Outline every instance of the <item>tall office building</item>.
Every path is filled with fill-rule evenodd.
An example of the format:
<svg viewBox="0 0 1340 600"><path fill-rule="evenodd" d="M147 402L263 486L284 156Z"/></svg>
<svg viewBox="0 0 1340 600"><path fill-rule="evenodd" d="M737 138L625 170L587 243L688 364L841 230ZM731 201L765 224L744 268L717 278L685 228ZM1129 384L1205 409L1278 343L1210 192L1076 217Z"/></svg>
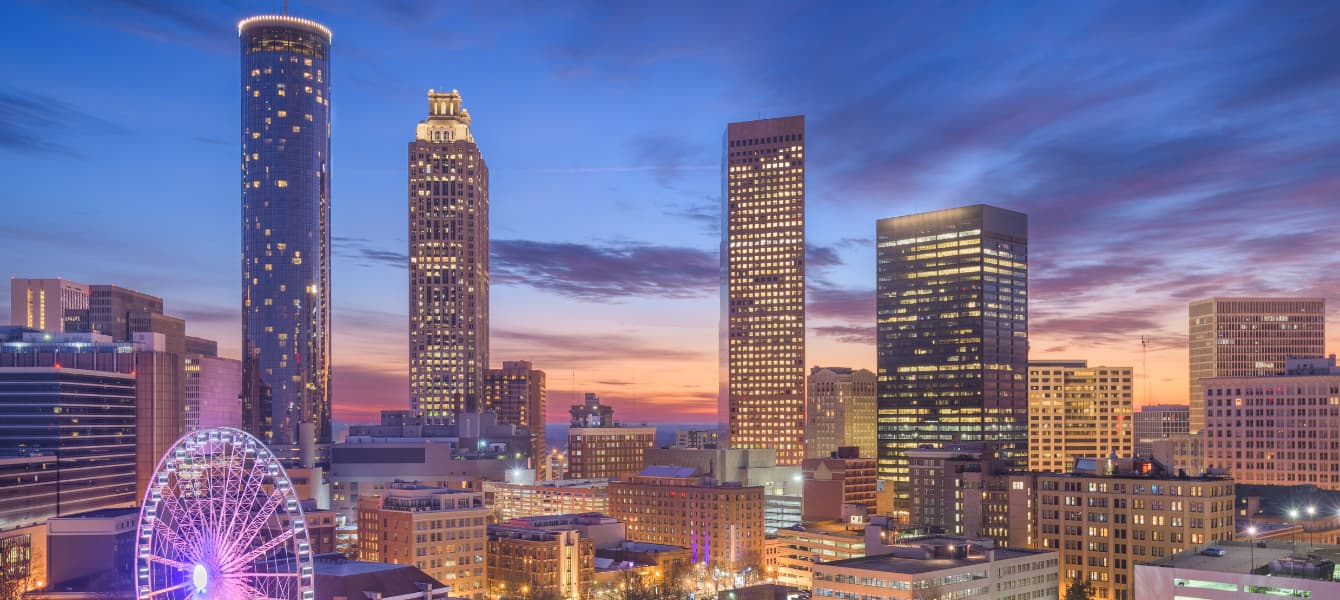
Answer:
<svg viewBox="0 0 1340 600"><path fill-rule="evenodd" d="M311 423L317 443L329 443L331 434L330 377L330 253L331 249L330 144L330 31L319 23L294 17L269 15L249 18L239 22L242 71L241 76L243 378L245 419L252 433L268 444L298 444L300 423Z"/></svg>
<svg viewBox="0 0 1340 600"><path fill-rule="evenodd" d="M451 586L451 597L483 600L487 594L487 537L486 523L490 510L485 504L483 492L406 486L381 490L358 498L358 558L366 561L413 565L437 580Z"/></svg>
<svg viewBox="0 0 1340 600"><path fill-rule="evenodd" d="M1033 471L1066 472L1073 468L1076 458L1107 458L1114 454L1120 458L1132 457L1132 435L1133 367L1088 366L1087 361L1064 361L1033 361L1029 363L1028 420L1028 470Z"/></svg>
<svg viewBox="0 0 1340 600"><path fill-rule="evenodd" d="M458 411L479 411L488 361L489 299L488 169L470 130L470 116L457 92L428 91L429 116L416 127L415 140L408 145L409 263L409 352L411 409L423 415L428 423L448 423Z"/></svg>
<svg viewBox="0 0 1340 600"><path fill-rule="evenodd" d="M906 450L928 444L932 446L961 445L989 446L1012 465L1024 467L1027 457L1027 215L987 205L976 205L879 220L877 224L877 277L878 454L881 478L894 481L896 502L906 503L909 472Z"/></svg>
<svg viewBox="0 0 1340 600"><path fill-rule="evenodd" d="M721 375L725 393L719 397L719 413L729 448L776 448L779 465L796 465L804 458L805 398L805 216L804 116L794 116L729 124L726 135L722 243Z"/></svg>
<svg viewBox="0 0 1340 600"><path fill-rule="evenodd" d="M545 372L533 369L529 361L505 361L500 369L488 369L485 376L483 411L496 413L498 423L528 428L533 439L531 455L537 459L546 455L545 426L546 404L546 385Z"/></svg>
<svg viewBox="0 0 1340 600"><path fill-rule="evenodd" d="M1146 405L1133 414L1133 456L1147 458L1151 457L1155 441L1189 436L1189 407L1185 405Z"/></svg>
<svg viewBox="0 0 1340 600"><path fill-rule="evenodd" d="M1200 379L1211 377L1259 377L1285 374L1287 358L1318 358L1324 355L1325 333L1325 300L1321 298L1293 298L1217 297L1190 302L1189 307L1189 376L1190 433L1198 433L1206 423L1203 390Z"/></svg>
<svg viewBox="0 0 1340 600"><path fill-rule="evenodd" d="M807 458L827 458L841 447L858 447L862 457L872 458L876 457L876 395L877 379L874 373L864 369L812 367L808 382L805 444Z"/></svg>
<svg viewBox="0 0 1340 600"><path fill-rule="evenodd" d="M74 311L88 310L90 290L88 285L58 278L11 278L11 324L40 330L50 333L62 333L67 331L67 313Z"/></svg>

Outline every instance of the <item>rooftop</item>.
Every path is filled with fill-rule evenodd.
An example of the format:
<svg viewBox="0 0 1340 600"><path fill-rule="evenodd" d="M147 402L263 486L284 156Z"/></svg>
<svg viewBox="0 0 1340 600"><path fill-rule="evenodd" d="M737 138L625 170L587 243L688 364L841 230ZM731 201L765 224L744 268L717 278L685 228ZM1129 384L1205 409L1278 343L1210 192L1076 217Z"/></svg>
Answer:
<svg viewBox="0 0 1340 600"><path fill-rule="evenodd" d="M92 519L115 518L138 514L140 509L136 507L123 507L119 508L108 508L98 509L76 514L61 516L52 518L59 519Z"/></svg>
<svg viewBox="0 0 1340 600"><path fill-rule="evenodd" d="M820 533L828 535L840 535L860 538L864 536L865 523L854 525L847 521L837 520L825 520L827 521L808 522L793 526L779 529L778 532L807 532Z"/></svg>
<svg viewBox="0 0 1340 600"><path fill-rule="evenodd" d="M891 573L914 575L990 562L986 548L975 541L961 538L923 538L902 546L894 547L891 554L845 559L822 563L827 566ZM1051 554L1053 551L1031 550L1010 547L993 549L995 561ZM949 550L962 552L962 547L965 543L970 545L965 555L957 557L931 558L926 557L925 548L941 546Z"/></svg>
<svg viewBox="0 0 1340 600"><path fill-rule="evenodd" d="M1222 573L1245 574L1252 573L1299 579L1320 579L1320 577L1298 574L1270 573L1270 563L1291 557L1340 563L1340 545L1309 544L1305 542L1293 543L1286 541L1257 541L1255 549L1250 542L1222 541L1195 547L1196 548L1151 562L1145 566L1196 570ZM1211 556L1200 554L1202 550L1211 547L1223 550L1225 556Z"/></svg>

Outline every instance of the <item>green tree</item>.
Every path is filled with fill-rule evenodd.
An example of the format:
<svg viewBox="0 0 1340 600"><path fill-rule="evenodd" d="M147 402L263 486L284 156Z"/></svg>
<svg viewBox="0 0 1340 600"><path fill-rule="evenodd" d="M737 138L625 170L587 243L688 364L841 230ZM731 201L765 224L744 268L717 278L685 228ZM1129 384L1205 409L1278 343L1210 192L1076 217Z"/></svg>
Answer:
<svg viewBox="0 0 1340 600"><path fill-rule="evenodd" d="M1090 582L1087 578L1081 577L1072 580L1065 593L1063 600L1092 600L1094 596L1094 591L1090 584Z"/></svg>

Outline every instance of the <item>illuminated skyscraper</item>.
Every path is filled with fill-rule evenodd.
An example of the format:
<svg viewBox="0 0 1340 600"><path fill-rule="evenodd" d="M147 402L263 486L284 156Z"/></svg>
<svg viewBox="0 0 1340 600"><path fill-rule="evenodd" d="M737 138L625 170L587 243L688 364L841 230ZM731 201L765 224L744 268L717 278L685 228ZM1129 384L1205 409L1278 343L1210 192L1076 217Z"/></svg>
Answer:
<svg viewBox="0 0 1340 600"><path fill-rule="evenodd" d="M461 105L460 93L428 91L429 117L418 124L414 141L408 146L409 242L409 351L411 408L432 424L450 423L459 411L477 411L482 398L485 372L488 367L489 299L488 170L470 131L470 115Z"/></svg>
<svg viewBox="0 0 1340 600"><path fill-rule="evenodd" d="M545 426L546 404L546 376L544 371L533 370L530 361L504 361L501 369L488 369L485 374L483 411L497 413L498 423L527 428L532 436L532 456L538 459L546 454Z"/></svg>
<svg viewBox="0 0 1340 600"><path fill-rule="evenodd" d="M330 72L329 67L330 31L320 24L300 18L273 15L248 18L239 23L241 60L242 229L242 270L244 419L250 431L269 444L297 444L300 423L312 423L316 442L328 443L331 435L330 378Z"/></svg>
<svg viewBox="0 0 1340 600"><path fill-rule="evenodd" d="M923 445L991 446L1011 465L1023 468L1027 459L1027 220L1024 214L986 205L976 205L879 220L877 224L877 277L878 454L881 477L894 481L896 501L906 501L909 469L905 450Z"/></svg>
<svg viewBox="0 0 1340 600"><path fill-rule="evenodd" d="M729 448L776 448L778 465L796 465L804 459L805 399L805 213L804 116L794 116L729 124L726 137L722 246L723 278L720 351L722 391L719 412Z"/></svg>
<svg viewBox="0 0 1340 600"><path fill-rule="evenodd" d="M1220 297L1194 301L1189 304L1189 427L1192 434L1199 432L1205 423L1205 400L1200 379L1211 377L1260 377L1285 374L1287 358L1320 358L1325 353L1325 300L1321 298L1272 298Z"/></svg>

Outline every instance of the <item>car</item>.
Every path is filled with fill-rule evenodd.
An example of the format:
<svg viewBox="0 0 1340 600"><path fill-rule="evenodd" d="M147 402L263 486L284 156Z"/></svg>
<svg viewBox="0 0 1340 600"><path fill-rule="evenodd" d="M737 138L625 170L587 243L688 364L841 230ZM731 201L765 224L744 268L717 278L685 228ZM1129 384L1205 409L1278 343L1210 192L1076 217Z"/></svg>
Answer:
<svg viewBox="0 0 1340 600"><path fill-rule="evenodd" d="M1206 556L1221 557L1226 555L1225 549L1214 547L1210 547L1201 551L1201 554Z"/></svg>

